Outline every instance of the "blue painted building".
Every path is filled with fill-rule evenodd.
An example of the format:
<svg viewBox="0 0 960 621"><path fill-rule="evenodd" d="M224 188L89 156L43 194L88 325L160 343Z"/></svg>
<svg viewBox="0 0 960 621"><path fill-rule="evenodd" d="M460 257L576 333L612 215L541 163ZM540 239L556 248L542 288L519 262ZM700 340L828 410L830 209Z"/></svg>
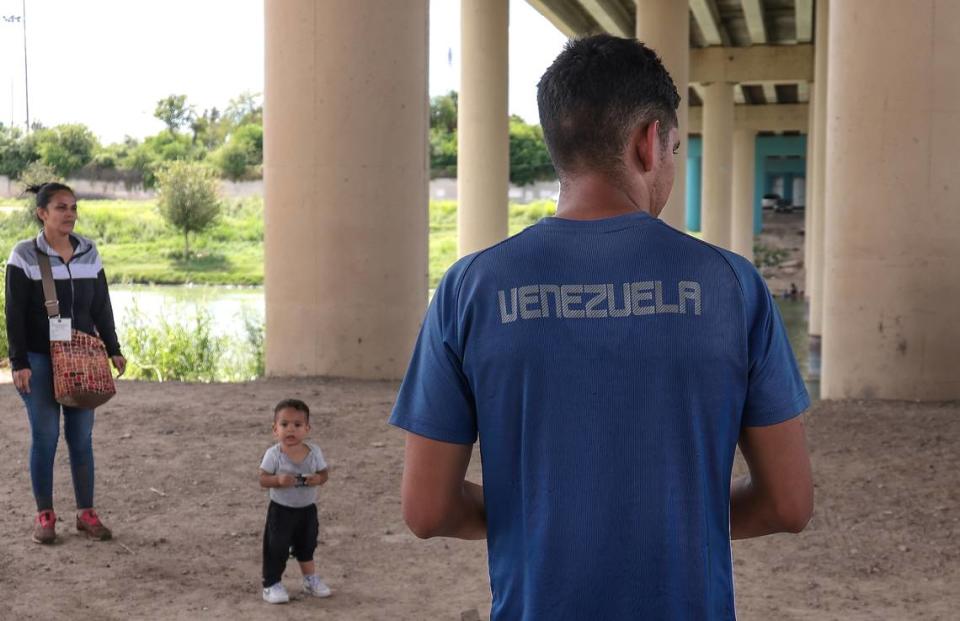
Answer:
<svg viewBox="0 0 960 621"><path fill-rule="evenodd" d="M763 195L771 192L778 182L782 182L782 198L793 202L796 197L793 189L795 179L804 180L806 173L806 135L757 135L756 140L754 210L754 233L759 234L762 229L762 212L761 208ZM687 229L698 233L701 229L702 151L702 138L698 136L690 136L688 141L686 215Z"/></svg>

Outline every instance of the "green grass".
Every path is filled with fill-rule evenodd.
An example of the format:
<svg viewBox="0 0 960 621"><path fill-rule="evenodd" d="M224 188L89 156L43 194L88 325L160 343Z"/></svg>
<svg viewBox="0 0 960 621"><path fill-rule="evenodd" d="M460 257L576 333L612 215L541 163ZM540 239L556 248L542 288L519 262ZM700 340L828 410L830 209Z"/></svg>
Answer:
<svg viewBox="0 0 960 621"><path fill-rule="evenodd" d="M111 283L163 284L263 285L263 204L260 198L226 200L223 215L218 223L205 233L190 237L191 257L183 261L183 237L165 224L157 212L155 201L81 201L77 232L94 240L100 251ZM429 287L434 288L445 271L457 258L456 201L432 201L429 212ZM35 236L37 229L22 202L9 201L0 205L0 255L6 258L15 242ZM509 233L513 235L556 211L553 201L539 201L525 205L511 204L509 208Z"/></svg>
<svg viewBox="0 0 960 621"><path fill-rule="evenodd" d="M429 288L435 288L443 274L457 258L457 224L456 201L431 201L429 212ZM514 235L543 218L555 214L556 206L553 201L544 200L522 205L510 203L508 215L508 230L510 235Z"/></svg>
<svg viewBox="0 0 960 621"><path fill-rule="evenodd" d="M258 285L263 284L263 216L262 199L225 200L223 213L219 221L205 233L190 236L191 256L183 260L183 235L168 227L157 212L155 201L81 201L77 232L94 240L99 248L109 279L112 283ZM36 235L37 227L29 218L25 208L3 210L0 214L0 254L6 256L17 241ZM15 202L3 206L16 207Z"/></svg>

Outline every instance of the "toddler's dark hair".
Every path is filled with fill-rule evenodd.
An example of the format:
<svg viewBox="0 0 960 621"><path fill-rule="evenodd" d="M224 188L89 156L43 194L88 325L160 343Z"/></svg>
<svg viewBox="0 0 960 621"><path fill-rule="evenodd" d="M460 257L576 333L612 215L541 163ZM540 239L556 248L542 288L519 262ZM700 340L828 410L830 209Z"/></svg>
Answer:
<svg viewBox="0 0 960 621"><path fill-rule="evenodd" d="M276 422L280 411L287 409L292 409L301 412L305 415L306 422L309 423L310 415L309 407L303 401L296 399L284 399L277 404L274 409L274 422Z"/></svg>

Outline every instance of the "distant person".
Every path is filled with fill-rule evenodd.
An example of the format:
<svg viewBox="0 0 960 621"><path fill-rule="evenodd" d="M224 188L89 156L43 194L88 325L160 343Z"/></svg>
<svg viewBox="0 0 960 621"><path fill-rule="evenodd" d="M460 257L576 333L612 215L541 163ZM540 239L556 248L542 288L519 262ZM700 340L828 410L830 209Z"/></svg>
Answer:
<svg viewBox="0 0 960 621"><path fill-rule="evenodd" d="M408 432L401 494L404 518L416 536L488 539L493 620L731 620L735 618L730 540L804 529L812 510L811 472L800 415L810 404L775 303L762 278L748 260L674 230L658 219L671 191L680 139L677 117L679 93L655 52L635 41L600 35L569 42L538 84L538 103L545 139L561 183L557 213L505 241L455 262L437 287L390 421ZM478 433L482 458L483 486L464 480ZM751 473L731 483L732 466L738 441Z"/></svg>
<svg viewBox="0 0 960 621"><path fill-rule="evenodd" d="M56 540L56 516L53 506L53 469L60 431L60 419L62 410L77 509L76 528L94 540L111 539L111 532L102 522L94 508L93 410L63 406L55 400L50 349L51 334L37 253L46 254L50 259L61 317L70 319L71 328L101 338L116 369L122 374L126 365L117 338L106 278L99 254L93 242L73 232L78 216L76 197L71 188L57 182L28 187L26 191L35 195L36 216L43 228L35 238L21 241L13 248L6 267L6 314L9 354L14 384L25 404L31 429L30 470L37 510L32 537L36 543L49 544Z"/></svg>
<svg viewBox="0 0 960 621"><path fill-rule="evenodd" d="M281 581L291 550L299 564L303 579L303 592L309 596L326 597L331 596L331 590L316 573L314 557L318 534L317 488L328 481L328 468L320 448L304 441L310 430L309 408L303 401L287 398L274 408L273 433L278 442L267 450L261 462L259 479L261 487L268 488L270 500L263 538L263 599L270 604L288 603L289 595Z"/></svg>

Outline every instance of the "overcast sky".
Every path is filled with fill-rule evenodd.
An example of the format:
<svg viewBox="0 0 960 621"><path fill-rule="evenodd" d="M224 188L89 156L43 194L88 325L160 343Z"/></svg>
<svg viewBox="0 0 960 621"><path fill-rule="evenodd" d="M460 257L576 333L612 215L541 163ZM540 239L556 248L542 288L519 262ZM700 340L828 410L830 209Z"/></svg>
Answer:
<svg viewBox="0 0 960 621"><path fill-rule="evenodd" d="M140 138L160 131L164 126L152 116L156 101L170 94L187 94L187 101L201 110L215 106L222 110L231 98L245 91L263 91L263 0L26 0L27 50L31 120L51 126L63 123L85 123L105 143L121 140L125 134ZM511 0L509 112L538 123L535 96L535 82L562 48L565 37L523 0ZM0 123L24 125L24 53L21 22L6 20L22 14L22 0L0 0L0 113ZM459 0L431 0L430 37L430 95L437 95L459 87Z"/></svg>

